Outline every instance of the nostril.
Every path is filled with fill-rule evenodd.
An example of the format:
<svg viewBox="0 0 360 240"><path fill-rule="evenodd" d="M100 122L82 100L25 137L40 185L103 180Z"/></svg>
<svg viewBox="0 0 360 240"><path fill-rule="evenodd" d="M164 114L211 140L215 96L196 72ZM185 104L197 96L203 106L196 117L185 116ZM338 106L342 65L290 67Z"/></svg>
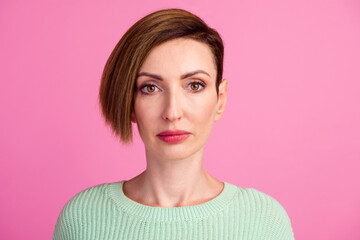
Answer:
<svg viewBox="0 0 360 240"><path fill-rule="evenodd" d="M162 117L163 117L163 119L171 121L178 120L182 118L182 114L181 110L177 109L167 109L164 113Z"/></svg>
<svg viewBox="0 0 360 240"><path fill-rule="evenodd" d="M182 117L182 116L177 114L175 115L164 115L161 117L165 120L172 121L176 120L180 120Z"/></svg>

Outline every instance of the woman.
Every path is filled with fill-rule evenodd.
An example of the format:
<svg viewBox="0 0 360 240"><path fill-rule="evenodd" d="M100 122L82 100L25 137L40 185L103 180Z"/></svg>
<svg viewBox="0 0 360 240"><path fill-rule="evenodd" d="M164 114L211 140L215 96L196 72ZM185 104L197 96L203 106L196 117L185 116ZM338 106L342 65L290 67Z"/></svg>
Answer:
<svg viewBox="0 0 360 240"><path fill-rule="evenodd" d="M294 239L290 221L284 209L274 198L254 189L241 188L226 182L222 182L209 174L202 166L204 147L212 129L213 123L221 118L225 108L227 97L227 79L222 80L224 50L222 40L217 32L192 13L179 9L167 9L155 12L141 19L126 32L113 51L104 69L100 90L100 102L105 119L124 143L130 143L132 139L132 122L137 124L138 130L145 146L147 166L145 171L130 180L103 184L89 188L75 195L64 207L56 224L53 239L268 239Z"/></svg>

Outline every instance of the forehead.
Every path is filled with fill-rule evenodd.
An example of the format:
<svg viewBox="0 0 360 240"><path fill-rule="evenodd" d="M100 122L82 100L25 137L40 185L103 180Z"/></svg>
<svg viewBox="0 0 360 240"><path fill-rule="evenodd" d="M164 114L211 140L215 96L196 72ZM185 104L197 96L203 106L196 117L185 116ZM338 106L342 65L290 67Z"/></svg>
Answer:
<svg viewBox="0 0 360 240"><path fill-rule="evenodd" d="M212 79L216 77L216 67L214 63L214 57L210 47L206 44L192 39L184 38L179 38L177 39L169 40L153 48L149 53L139 71L149 71L165 75L180 75L184 73L200 69L209 73Z"/></svg>

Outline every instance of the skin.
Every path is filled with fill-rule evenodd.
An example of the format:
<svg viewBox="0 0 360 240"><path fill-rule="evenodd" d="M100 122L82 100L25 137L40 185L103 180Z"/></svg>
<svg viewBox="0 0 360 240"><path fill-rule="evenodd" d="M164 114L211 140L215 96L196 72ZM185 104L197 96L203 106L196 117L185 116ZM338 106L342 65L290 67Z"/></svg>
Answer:
<svg viewBox="0 0 360 240"><path fill-rule="evenodd" d="M211 50L208 45L191 39L179 38L164 43L152 49L140 69L139 74L148 73L160 76L162 80L149 76L142 75L137 78L132 121L137 124L138 129L145 146L147 167L145 171L124 183L123 188L124 194L129 198L144 205L162 207L175 207L197 205L208 201L219 195L223 189L223 183L212 176L203 168L203 156L205 144L211 132L214 122L220 119L224 111L227 98L227 86L228 82L225 78L219 86L219 96L216 92L216 68ZM166 143L156 136L161 132L174 129L179 130L184 130L191 133L189 137L180 143ZM181 75L200 69L208 74L198 73L181 80Z"/></svg>

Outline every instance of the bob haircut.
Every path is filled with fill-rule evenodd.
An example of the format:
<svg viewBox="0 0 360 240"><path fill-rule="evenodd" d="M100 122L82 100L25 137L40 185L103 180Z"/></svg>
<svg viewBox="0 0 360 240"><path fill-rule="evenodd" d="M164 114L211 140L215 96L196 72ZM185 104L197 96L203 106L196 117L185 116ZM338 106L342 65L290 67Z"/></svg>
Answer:
<svg viewBox="0 0 360 240"><path fill-rule="evenodd" d="M113 50L107 61L102 74L99 92L99 101L104 118L106 123L110 125L114 134L120 137L121 142L127 144L132 143L133 136L132 131L131 115L133 110L134 100L134 95L136 88L136 80L139 70L150 51L155 47L166 41L178 38L186 38L196 40L207 44L210 48L213 54L213 59L217 69L216 86L217 96L219 91L219 84L222 82L224 50L223 42L217 31L210 27L199 17L187 11L180 9L173 8L156 11L150 14L137 21L123 36L119 41Z"/></svg>

